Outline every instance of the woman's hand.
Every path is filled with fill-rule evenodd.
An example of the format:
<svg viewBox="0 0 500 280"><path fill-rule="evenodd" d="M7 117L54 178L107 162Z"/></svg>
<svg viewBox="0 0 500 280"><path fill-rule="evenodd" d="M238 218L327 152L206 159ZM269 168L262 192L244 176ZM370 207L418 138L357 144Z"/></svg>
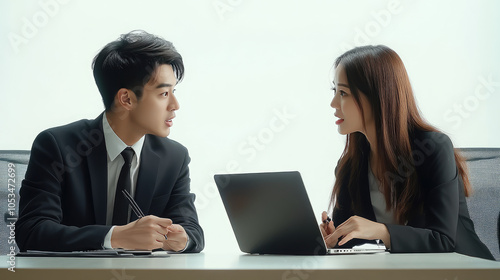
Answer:
<svg viewBox="0 0 500 280"><path fill-rule="evenodd" d="M342 238L338 243L339 246L343 245L354 238L365 239L370 240L381 239L384 243L387 248L390 248L390 235L385 225L380 223L374 222L364 218L357 216L352 216L346 221L337 227L334 232L325 238L326 245L330 247L331 245L335 246L339 238Z"/></svg>
<svg viewBox="0 0 500 280"><path fill-rule="evenodd" d="M324 241L325 240L326 241L328 237L332 235L335 230L334 224L333 222L328 216L326 211L323 211L322 214L321 220L324 222L319 225ZM330 247L332 247L336 245L334 244L333 246L329 246L327 242L327 246Z"/></svg>

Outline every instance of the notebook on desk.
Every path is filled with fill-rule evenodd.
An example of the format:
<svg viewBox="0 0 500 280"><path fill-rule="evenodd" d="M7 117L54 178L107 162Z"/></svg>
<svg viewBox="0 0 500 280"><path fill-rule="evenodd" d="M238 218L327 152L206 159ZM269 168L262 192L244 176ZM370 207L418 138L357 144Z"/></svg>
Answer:
<svg viewBox="0 0 500 280"><path fill-rule="evenodd" d="M64 252L58 251L51 251L29 250L25 252L20 252L15 256L24 257L61 257L68 258L66 257L90 258L99 257L97 258L124 257L145 257L149 258L160 257L169 257L169 251L165 251L161 250L157 251L143 250L136 250L114 249L103 249L101 250L73 251L68 251Z"/></svg>
<svg viewBox="0 0 500 280"><path fill-rule="evenodd" d="M216 174L214 178L241 251L253 254L280 254L303 255L344 254L371 253L385 252L385 246L381 243L364 244L349 248L339 248L327 249L317 222L301 177L299 172L288 172L251 173L239 174Z"/></svg>

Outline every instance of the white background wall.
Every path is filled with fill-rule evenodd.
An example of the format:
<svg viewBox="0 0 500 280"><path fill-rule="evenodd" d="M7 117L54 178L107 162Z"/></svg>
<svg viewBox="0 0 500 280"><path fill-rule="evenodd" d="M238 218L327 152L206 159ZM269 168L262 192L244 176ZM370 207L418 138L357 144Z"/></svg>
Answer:
<svg viewBox="0 0 500 280"><path fill-rule="evenodd" d="M416 1L402 0L358 1L254 1L234 0L180 1L59 1L55 0L27 1L0 1L0 54L1 60L0 149L30 149L34 137L42 130L84 118L94 118L103 111L103 106L92 76L91 61L102 47L122 34L135 29L143 29L172 41L184 58L186 69L185 80L176 88L181 107L170 137L188 146L192 160L191 167L192 191L196 193L200 220L206 234L206 250L239 251L221 201L212 178L214 173L233 172L299 170L302 174L314 209L318 214L326 208L334 179L333 170L344 145L344 138L336 132L333 111L329 106L332 95L329 84L331 66L338 55L355 45L385 44L399 53L406 65L420 108L427 120L450 135L456 147L499 147L500 93L500 16L500 1Z"/></svg>

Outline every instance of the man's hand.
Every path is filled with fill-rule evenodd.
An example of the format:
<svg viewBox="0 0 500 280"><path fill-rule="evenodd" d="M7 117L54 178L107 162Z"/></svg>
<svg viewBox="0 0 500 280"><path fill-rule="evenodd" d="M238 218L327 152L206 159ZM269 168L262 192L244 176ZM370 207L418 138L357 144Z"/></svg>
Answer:
<svg viewBox="0 0 500 280"><path fill-rule="evenodd" d="M164 235L168 232L168 227L172 226L172 221L169 219L156 217L158 216L149 215L132 222L126 225L120 226L116 226L113 230L111 238L111 244L112 248L117 248L141 250L151 250L161 248L163 247L165 239Z"/></svg>
<svg viewBox="0 0 500 280"><path fill-rule="evenodd" d="M162 247L164 250L177 251L183 250L186 246L188 240L188 236L186 232L182 226L178 224L172 224L172 225L168 227L167 239L163 238L163 247Z"/></svg>

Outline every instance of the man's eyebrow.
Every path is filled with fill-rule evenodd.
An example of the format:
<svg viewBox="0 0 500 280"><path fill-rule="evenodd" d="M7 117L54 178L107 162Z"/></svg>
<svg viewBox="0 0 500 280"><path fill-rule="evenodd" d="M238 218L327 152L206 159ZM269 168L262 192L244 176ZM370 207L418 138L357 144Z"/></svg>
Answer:
<svg viewBox="0 0 500 280"><path fill-rule="evenodd" d="M161 83L157 85L156 88L170 87L174 87L173 86L172 84L165 83Z"/></svg>

